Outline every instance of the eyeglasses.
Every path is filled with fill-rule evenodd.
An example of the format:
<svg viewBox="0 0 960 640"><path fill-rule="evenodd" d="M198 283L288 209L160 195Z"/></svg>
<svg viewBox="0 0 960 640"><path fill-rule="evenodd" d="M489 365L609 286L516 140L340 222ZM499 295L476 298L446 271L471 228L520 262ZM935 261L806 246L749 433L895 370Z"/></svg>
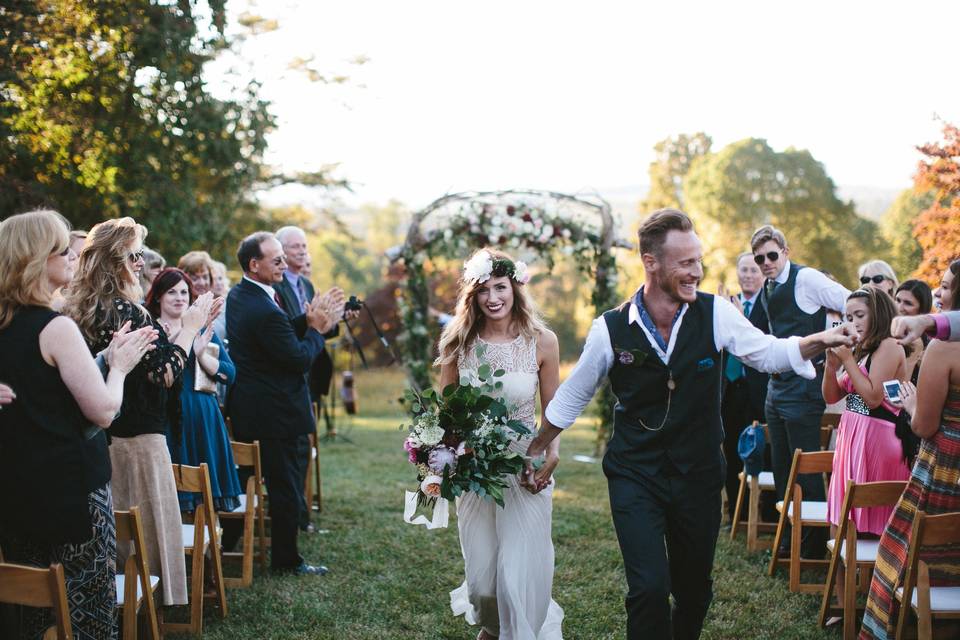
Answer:
<svg viewBox="0 0 960 640"><path fill-rule="evenodd" d="M144 253L141 249L141 251L133 252L129 254L128 258L132 264L136 264L144 259Z"/></svg>
<svg viewBox="0 0 960 640"><path fill-rule="evenodd" d="M757 265L760 265L764 264L765 259L772 263L776 262L779 258L780 254L776 251L771 251L764 254L758 254L754 256L754 260Z"/></svg>
<svg viewBox="0 0 960 640"><path fill-rule="evenodd" d="M878 284L882 283L886 278L885 276L881 275L875 275L873 276L864 276L860 277L860 282L865 285L871 282Z"/></svg>

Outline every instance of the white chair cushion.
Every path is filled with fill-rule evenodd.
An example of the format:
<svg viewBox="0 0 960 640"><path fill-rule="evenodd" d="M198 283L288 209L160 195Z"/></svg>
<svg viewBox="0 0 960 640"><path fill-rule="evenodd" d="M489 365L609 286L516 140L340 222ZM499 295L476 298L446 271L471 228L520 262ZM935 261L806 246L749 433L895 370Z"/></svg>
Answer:
<svg viewBox="0 0 960 640"><path fill-rule="evenodd" d="M236 513L245 512L247 505L247 498L246 494L242 494L238 496L239 502L239 506L232 512ZM255 509L258 505L258 496L254 493L253 500L253 505Z"/></svg>
<svg viewBox="0 0 960 640"><path fill-rule="evenodd" d="M879 540L862 540L858 539L856 545L856 556L857 562L876 562L879 545ZM846 548L846 541L844 540L841 546L841 558L845 563L847 559ZM832 539L827 541L827 548L832 553L835 546L835 540Z"/></svg>
<svg viewBox="0 0 960 640"><path fill-rule="evenodd" d="M115 578L117 606L124 606L124 598L125 574L117 574ZM138 603L142 599L143 595L140 579L136 579L136 595ZM159 582L159 577L150 575L150 588L154 590Z"/></svg>
<svg viewBox="0 0 960 640"><path fill-rule="evenodd" d="M185 549L192 549L194 542L194 525L190 524L182 524L182 540ZM206 526L203 529L203 541L205 545L209 543L209 532Z"/></svg>
<svg viewBox="0 0 960 640"><path fill-rule="evenodd" d="M931 613L943 613L960 612L960 587L930 587ZM918 590L914 589L912 596L912 606L918 607ZM903 587L897 588L897 596L901 601L903 596Z"/></svg>
<svg viewBox="0 0 960 640"><path fill-rule="evenodd" d="M808 522L826 522L827 506L827 502L809 501L805 500L801 502L801 512L803 521ZM783 502L779 501L776 505L777 512L782 512L783 508ZM793 517L792 501L788 509L788 517Z"/></svg>

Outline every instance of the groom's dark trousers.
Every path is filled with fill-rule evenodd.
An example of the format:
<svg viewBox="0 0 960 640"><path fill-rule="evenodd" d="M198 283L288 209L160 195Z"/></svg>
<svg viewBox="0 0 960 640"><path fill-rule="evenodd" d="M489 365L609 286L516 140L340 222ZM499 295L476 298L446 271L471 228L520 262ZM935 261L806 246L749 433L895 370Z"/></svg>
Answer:
<svg viewBox="0 0 960 640"><path fill-rule="evenodd" d="M719 458L711 465L681 473L668 461L658 470L627 475L611 475L608 470L608 486L613 519L623 558L628 588L626 600L628 638L649 640L698 639L712 596L711 570L721 517L721 491L724 475L724 461ZM669 602L670 593L673 597L672 612Z"/></svg>

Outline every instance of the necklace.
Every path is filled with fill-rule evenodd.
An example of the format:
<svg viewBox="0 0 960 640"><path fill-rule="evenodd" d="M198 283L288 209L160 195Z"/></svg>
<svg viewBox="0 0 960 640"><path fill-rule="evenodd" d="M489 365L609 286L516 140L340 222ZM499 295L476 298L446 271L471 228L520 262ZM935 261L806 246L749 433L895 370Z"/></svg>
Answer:
<svg viewBox="0 0 960 640"><path fill-rule="evenodd" d="M676 384L672 376L672 371L668 370L668 380L666 385L668 390L668 394L667 405L664 417L660 425L656 428L649 427L642 419L638 417L638 421L643 428L649 431L656 432L662 430L669 416L672 398L672 394L676 387Z"/></svg>

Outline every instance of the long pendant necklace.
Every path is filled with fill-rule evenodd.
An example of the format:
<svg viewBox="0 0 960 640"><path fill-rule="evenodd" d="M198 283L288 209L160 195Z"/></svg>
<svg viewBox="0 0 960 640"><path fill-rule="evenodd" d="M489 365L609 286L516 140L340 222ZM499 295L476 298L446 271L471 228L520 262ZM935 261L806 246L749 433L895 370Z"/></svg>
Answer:
<svg viewBox="0 0 960 640"><path fill-rule="evenodd" d="M672 398L672 394L676 387L676 384L672 376L672 371L668 370L668 380L666 384L668 391L668 396L666 409L664 417L660 425L656 428L649 427L642 419L638 417L638 421L644 429L652 432L656 432L662 430L669 416Z"/></svg>

